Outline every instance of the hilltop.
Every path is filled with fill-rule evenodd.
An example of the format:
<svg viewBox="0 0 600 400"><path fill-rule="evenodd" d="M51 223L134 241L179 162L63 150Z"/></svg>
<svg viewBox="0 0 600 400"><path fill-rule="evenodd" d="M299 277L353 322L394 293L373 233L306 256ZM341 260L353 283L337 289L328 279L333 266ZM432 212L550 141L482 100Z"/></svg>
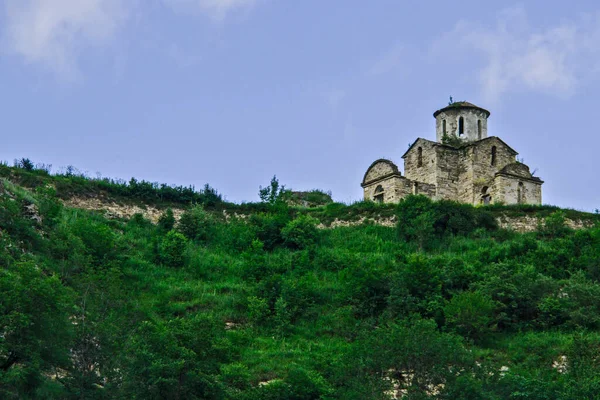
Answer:
<svg viewBox="0 0 600 400"><path fill-rule="evenodd" d="M200 190L137 181L123 182L89 178L72 172L56 175L34 165L0 166L0 398L257 399L418 399L593 398L600 384L596 371L600 358L600 228L598 215L548 206L476 207L411 195L397 205L360 202L350 205L332 202L324 191L289 198L275 180L261 191L261 203L230 204L210 185ZM526 233L507 228L501 221L527 221Z"/></svg>

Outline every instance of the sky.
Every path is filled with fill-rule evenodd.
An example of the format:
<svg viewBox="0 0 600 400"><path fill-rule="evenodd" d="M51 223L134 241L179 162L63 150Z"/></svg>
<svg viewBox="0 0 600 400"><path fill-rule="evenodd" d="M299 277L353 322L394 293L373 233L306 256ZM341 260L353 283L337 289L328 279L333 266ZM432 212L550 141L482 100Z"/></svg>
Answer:
<svg viewBox="0 0 600 400"><path fill-rule="evenodd" d="M435 140L434 111L447 105L450 98L469 101L491 111L487 133L505 140L544 182L543 203L590 211L600 208L599 148L600 134L595 117L600 114L600 4L596 1L529 0L524 2L357 0L0 0L0 159L9 162L22 157L50 165L55 173L71 165L93 177L132 178L200 188L207 182L231 202L257 201L259 185L266 186L275 173L281 183L295 190L321 189L332 192L335 201L352 202L363 198L360 183L368 166L377 158L389 158L403 168L401 156L417 137Z"/></svg>

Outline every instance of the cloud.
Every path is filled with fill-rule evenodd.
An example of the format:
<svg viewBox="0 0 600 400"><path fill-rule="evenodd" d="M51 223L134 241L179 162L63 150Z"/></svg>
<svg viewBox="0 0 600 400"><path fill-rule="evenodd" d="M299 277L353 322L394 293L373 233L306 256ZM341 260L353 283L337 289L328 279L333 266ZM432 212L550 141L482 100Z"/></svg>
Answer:
<svg viewBox="0 0 600 400"><path fill-rule="evenodd" d="M580 20L563 23L543 30L537 30L530 25L526 12L522 6L504 10L499 14L495 26L490 28L464 21L460 21L451 32L447 33L434 46L434 54L447 56L444 60L456 61L457 56L469 63L466 70L471 72L473 67L477 68L477 78L483 95L489 101L497 101L504 95L512 91L524 89L567 97L574 93L579 86L597 70L600 60L600 19L595 15L583 16ZM473 52L482 56L483 64L478 66L479 59L473 57Z"/></svg>
<svg viewBox="0 0 600 400"><path fill-rule="evenodd" d="M151 5L151 0L4 0L4 9L0 11L1 47L4 53L15 54L21 57L26 63L43 65L63 79L71 81L81 78L78 60L83 50L95 47L106 46L112 43L126 26L135 10L143 5ZM257 0L154 0L154 4L161 3L175 10L192 13L199 12L207 15L216 20L221 21L232 11L253 6ZM166 50L168 55L176 58L186 64L197 57L184 55L172 48Z"/></svg>
<svg viewBox="0 0 600 400"><path fill-rule="evenodd" d="M127 19L131 8L131 1L127 0L5 0L3 38L4 48L21 56L28 63L40 63L50 68L66 79L72 80L80 77L76 61L77 51L87 45L102 45L108 43Z"/></svg>
<svg viewBox="0 0 600 400"><path fill-rule="evenodd" d="M215 20L221 21L230 13L237 10L250 8L256 4L257 0L162 0L168 5L177 10L192 11L198 11L208 15Z"/></svg>
<svg viewBox="0 0 600 400"><path fill-rule="evenodd" d="M368 75L376 76L384 74L392 71L396 69L401 66L403 53L404 53L404 45L396 44L388 50L374 62L371 66L368 71Z"/></svg>

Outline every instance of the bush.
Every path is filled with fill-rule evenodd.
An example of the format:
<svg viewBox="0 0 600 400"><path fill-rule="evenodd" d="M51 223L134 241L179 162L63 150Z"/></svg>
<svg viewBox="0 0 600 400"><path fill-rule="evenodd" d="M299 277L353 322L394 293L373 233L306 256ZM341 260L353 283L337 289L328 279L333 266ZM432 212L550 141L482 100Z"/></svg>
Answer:
<svg viewBox="0 0 600 400"><path fill-rule="evenodd" d="M544 219L544 223L540 229L540 235L548 237L560 237L564 235L571 230L566 226L566 222L565 213L562 211L555 211Z"/></svg>
<svg viewBox="0 0 600 400"><path fill-rule="evenodd" d="M160 244L160 252L159 254L161 262L166 265L174 267L180 267L184 265L185 259L185 252L187 245L187 238L180 233L172 230L168 232L166 236L162 240Z"/></svg>
<svg viewBox="0 0 600 400"><path fill-rule="evenodd" d="M474 340L480 340L493 329L495 313L495 304L491 298L479 292L463 292L456 295L448 302L444 308L444 312L447 324L451 327L458 333Z"/></svg>
<svg viewBox="0 0 600 400"><path fill-rule="evenodd" d="M497 230L496 220L488 211L477 209L470 205L444 200L435 202L424 196L418 195L416 196L408 196L399 203L397 209L397 231L401 240L416 241L421 249L432 244L433 237L440 238L448 235L453 236L466 236L479 229L490 231Z"/></svg>
<svg viewBox="0 0 600 400"><path fill-rule="evenodd" d="M213 216L204 210L203 206L199 205L194 205L182 214L178 224L178 230L187 238L191 240L206 241L209 239L214 231L215 223Z"/></svg>
<svg viewBox="0 0 600 400"><path fill-rule="evenodd" d="M251 224L256 231L256 234L259 240L263 242L265 250L271 251L277 247L283 245L285 241L282 235L282 229L286 226L290 219L286 209L282 209L273 214L261 213L252 215L249 220Z"/></svg>
<svg viewBox="0 0 600 400"><path fill-rule="evenodd" d="M164 232L167 232L173 229L176 221L173 212L171 208L167 208L161 215L158 220L157 224L160 230Z"/></svg>
<svg viewBox="0 0 600 400"><path fill-rule="evenodd" d="M317 225L319 221L314 218L307 215L303 215L291 221L282 229L281 234L287 247L294 249L304 249L317 243L319 236L319 232Z"/></svg>

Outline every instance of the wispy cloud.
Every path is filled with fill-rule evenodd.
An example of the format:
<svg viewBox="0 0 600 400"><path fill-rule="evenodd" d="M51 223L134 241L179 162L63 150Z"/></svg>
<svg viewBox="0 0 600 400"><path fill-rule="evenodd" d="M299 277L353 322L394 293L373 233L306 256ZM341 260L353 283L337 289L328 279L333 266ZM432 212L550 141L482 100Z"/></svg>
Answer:
<svg viewBox="0 0 600 400"><path fill-rule="evenodd" d="M207 15L216 20L221 21L230 13L242 9L247 9L253 6L257 3L257 0L162 0L168 5L177 10L190 11L198 11Z"/></svg>
<svg viewBox="0 0 600 400"><path fill-rule="evenodd" d="M404 52L404 46L400 44L396 44L388 50L379 57L370 67L367 72L368 75L381 75L395 70L402 65L403 58Z"/></svg>
<svg viewBox="0 0 600 400"><path fill-rule="evenodd" d="M3 54L15 54L23 58L26 63L42 65L57 74L60 78L71 81L77 80L82 76L77 62L83 50L90 48L109 45L116 39L118 34L127 24L136 8L149 4L148 0L4 0L3 16L0 10L0 30ZM175 10L187 13L199 13L207 15L217 21L221 21L231 12L253 6L257 0L155 0ZM167 50L168 54L180 60L195 60L197 56L178 53L171 48Z"/></svg>
<svg viewBox="0 0 600 400"><path fill-rule="evenodd" d="M542 30L537 30L529 23L525 9L521 6L504 10L498 17L494 27L486 27L475 24L471 21L460 21L451 32L446 33L433 47L437 57L443 54L445 60L457 61L456 55L469 64L465 70L470 71L477 67L477 78L483 95L489 101L498 101L503 95L512 91L524 89L552 94L565 97L573 94L579 85L596 71L600 61L600 19L595 15L587 15L576 21L567 22ZM474 53L481 55L483 62L473 57Z"/></svg>
<svg viewBox="0 0 600 400"><path fill-rule="evenodd" d="M5 0L5 18L3 32L3 48L22 56L27 63L40 63L55 71L64 78L71 80L80 77L76 61L77 52L86 46L95 46L104 44L111 40L128 17L132 2L128 0Z"/></svg>

